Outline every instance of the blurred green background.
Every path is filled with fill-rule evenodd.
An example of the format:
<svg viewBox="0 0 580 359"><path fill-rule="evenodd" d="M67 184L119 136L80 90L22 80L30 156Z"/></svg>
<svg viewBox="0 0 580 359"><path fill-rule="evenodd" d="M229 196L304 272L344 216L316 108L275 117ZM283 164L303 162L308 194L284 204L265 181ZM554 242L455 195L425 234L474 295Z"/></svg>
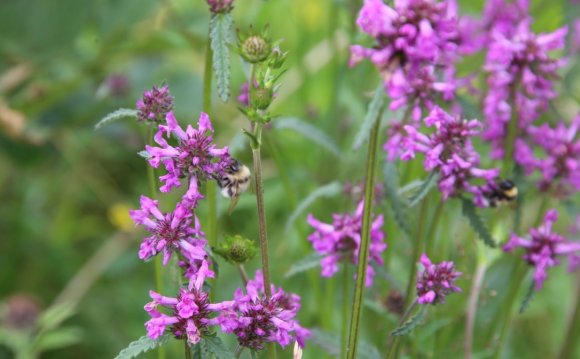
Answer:
<svg viewBox="0 0 580 359"><path fill-rule="evenodd" d="M139 194L147 193L146 164L136 153L143 149L145 128L130 120L116 122L95 132L94 123L119 107L133 108L143 91L166 81L175 99L175 111L180 123L195 123L201 109L202 73L209 17L206 1L180 0L6 0L0 2L0 295L3 313L20 308L22 324L57 301L77 303L75 313L64 321L64 329L48 341L43 358L112 358L131 341L145 334L143 324L148 318L143 308L154 285L153 264L139 261L137 251L142 232L136 231L126 212L138 206ZM252 24L259 29L269 22L272 38L284 38L282 47L290 52L284 84L274 106L274 113L308 122L328 135L327 148L300 134L296 129L273 126L267 130L264 160L265 189L274 282L302 296L301 324L340 335L340 310L343 299L340 278L320 279L317 268L285 280L284 275L296 261L312 253L304 212L285 229L293 211L313 190L334 181L356 183L363 179L365 150L351 151L351 145L379 76L369 63L348 69L348 43L370 42L354 28L354 17L361 2L342 0L236 0L233 14L237 27L245 30ZM459 282L465 293L452 296L414 333L416 357L461 357L466 305L477 242L461 216L459 205L449 204L437 234L438 248L433 260L453 259L465 274ZM504 358L542 358L554 356L561 344L574 298L575 280L562 266L549 270L549 279L526 314L517 318ZM383 350L388 332L393 329L397 318L382 306L388 289L406 286L411 245L390 218L387 206L378 204L386 218L388 272L381 273L367 294L369 301L363 317L363 340ZM248 69L234 54L232 58L232 98L225 104L215 97L211 114L219 147L230 144L234 157L250 164L251 153L239 130L247 124L237 111L235 99ZM489 335L515 256L501 256L493 261L484 284L476 326L475 351L478 358L490 357ZM219 236L238 233L257 240L255 202L251 195L244 195L233 216L227 216L227 200L219 198ZM579 15L577 9L564 0L531 2L537 31L551 31ZM343 194L318 200L307 210L328 223L332 212L354 210L354 201ZM228 299L240 282L235 269L222 262L216 291L217 299ZM568 67L563 93L578 93L578 65ZM565 96L556 103L569 120L579 105ZM461 1L461 12L478 16L483 6L483 1ZM319 346L310 342L304 358L319 358L326 354ZM165 270L166 294L172 296L176 284L169 270ZM475 58L463 66L465 72L478 68L483 58ZM169 358L181 356L181 347L175 343L169 346ZM424 177L420 164L411 167L409 178ZM574 219L565 214L560 221L563 231ZM0 358L12 358L7 347L0 347ZM259 257L247 267L250 274L259 266ZM534 218L531 202L528 217ZM281 357L291 357L289 349Z"/></svg>

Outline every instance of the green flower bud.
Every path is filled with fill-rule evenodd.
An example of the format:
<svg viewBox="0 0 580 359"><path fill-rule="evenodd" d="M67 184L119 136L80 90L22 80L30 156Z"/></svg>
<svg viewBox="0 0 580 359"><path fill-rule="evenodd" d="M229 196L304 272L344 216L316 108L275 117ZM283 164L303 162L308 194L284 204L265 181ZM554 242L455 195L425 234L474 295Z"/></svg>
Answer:
<svg viewBox="0 0 580 359"><path fill-rule="evenodd" d="M272 88L264 87L256 88L253 93L252 104L254 107L260 110L264 110L268 108L272 101L274 92Z"/></svg>
<svg viewBox="0 0 580 359"><path fill-rule="evenodd" d="M232 236L226 237L226 239L215 248L214 247L214 252L222 257L229 262L238 264L242 264L252 259L255 255L257 251L253 241L242 237L239 235Z"/></svg>
<svg viewBox="0 0 580 359"><path fill-rule="evenodd" d="M251 35L244 40L241 44L241 54L243 58L247 61L251 63L258 63L263 61L267 59L270 54L271 49L270 45L270 41L260 35Z"/></svg>

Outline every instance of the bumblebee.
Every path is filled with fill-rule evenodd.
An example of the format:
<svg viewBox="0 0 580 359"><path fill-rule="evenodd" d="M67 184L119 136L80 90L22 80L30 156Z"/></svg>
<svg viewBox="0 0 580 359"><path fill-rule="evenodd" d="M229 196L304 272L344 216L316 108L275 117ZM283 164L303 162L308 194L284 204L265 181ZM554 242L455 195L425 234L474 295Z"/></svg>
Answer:
<svg viewBox="0 0 580 359"><path fill-rule="evenodd" d="M496 183L490 184L489 189L483 193L484 196L487 200L489 207L496 207L512 202L517 199L518 193L518 189L514 182L510 180L503 180Z"/></svg>
<svg viewBox="0 0 580 359"><path fill-rule="evenodd" d="M249 188L250 184L251 173L248 167L242 164L240 161L233 159L230 165L225 169L224 174L215 178L223 196L231 199L229 208L227 213L231 214L237 203L241 194Z"/></svg>

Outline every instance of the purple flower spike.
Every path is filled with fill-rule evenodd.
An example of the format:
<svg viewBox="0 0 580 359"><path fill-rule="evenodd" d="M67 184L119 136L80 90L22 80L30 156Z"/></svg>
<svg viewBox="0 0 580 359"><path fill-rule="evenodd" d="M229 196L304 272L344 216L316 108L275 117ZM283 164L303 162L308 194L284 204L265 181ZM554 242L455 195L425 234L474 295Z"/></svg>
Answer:
<svg viewBox="0 0 580 359"><path fill-rule="evenodd" d="M364 202L361 200L354 214L334 214L332 224L323 223L318 220L311 214L308 215L307 222L316 230L308 238L316 251L324 257L321 261L322 272L322 276L327 277L332 277L338 270L338 263L343 260L348 261L356 265L358 260L361 237L362 221ZM379 215L374 220L371 226L369 257L369 264L367 268L366 279L366 287L372 285L374 274L374 270L371 265L371 260L379 265L383 265L382 252L387 248L387 244L383 241L385 236L382 230L383 222L383 216Z"/></svg>
<svg viewBox="0 0 580 359"><path fill-rule="evenodd" d="M488 80L489 90L484 100L484 113L488 122L486 130L482 137L493 145L492 158L503 159L505 143L510 120L517 121L518 128L522 132L538 118L548 107L549 101L557 95L552 81L559 78L557 70L564 65L564 61L550 58L548 53L555 50L561 50L564 46L567 28L563 27L551 33L537 35L531 32L529 19L520 22L512 31L505 30L492 32L486 60L485 69L489 74Z"/></svg>
<svg viewBox="0 0 580 359"><path fill-rule="evenodd" d="M558 218L558 212L554 209L550 209L546 214L543 224L537 228L532 228L530 231L531 240L525 239L514 234L512 234L509 241L504 245L503 250L509 252L518 247L522 247L526 252L523 257L529 264L535 268L534 275L537 290L541 289L542 286L547 277L547 269L558 264L559 260L555 257L558 255L568 255L572 270L577 264L577 257L580 253L580 242L576 241L569 241L561 235L552 232L552 226Z"/></svg>
<svg viewBox="0 0 580 359"><path fill-rule="evenodd" d="M180 253L185 259L191 262L206 260L207 255L204 248L206 243L204 234L200 228L199 221L193 215L188 206L178 203L174 211L169 213L162 213L158 207L158 201L149 198L145 196L141 196L141 210L131 210L130 215L136 224L144 226L151 235L143 240L139 252L139 259L147 260L161 252L163 253L163 264L166 265L174 252Z"/></svg>
<svg viewBox="0 0 580 359"><path fill-rule="evenodd" d="M153 301L145 305L145 309L151 317L149 321L145 323L147 334L151 339L155 339L161 336L167 329L178 339L187 339L188 343L193 345L199 342L203 333L208 333L208 326L216 324L214 319L209 318L211 313L220 311L230 306L233 302L225 302L214 304L210 303L208 294L204 292L202 286L206 276L208 273L207 265L198 272L196 280L191 283L189 289L184 288L180 288L176 298L163 296L151 290L150 295ZM169 315L159 311L159 307L166 308Z"/></svg>
<svg viewBox="0 0 580 359"><path fill-rule="evenodd" d="M455 292L459 292L462 290L453 284L454 282L462 273L456 271L453 262L449 261L443 262L439 264L433 264L424 252L419 260L425 269L418 277L416 286L418 299L418 304L433 304L444 303L446 295Z"/></svg>
<svg viewBox="0 0 580 359"><path fill-rule="evenodd" d="M237 337L240 345L256 350L262 350L266 342L276 342L284 347L296 340L302 348L310 334L308 330L300 326L295 318L300 307L300 297L294 294L286 293L279 287L278 291L272 284L272 298L266 298L262 274L258 269L254 279L247 282L245 295L240 287L235 291L233 304L223 310L220 316L213 322L219 322L223 331L227 333L234 333Z"/></svg>
<svg viewBox="0 0 580 359"><path fill-rule="evenodd" d="M435 132L429 136L418 131L416 127L408 125L404 127L408 136L401 141L404 151L401 155L401 159L408 160L413 159L418 151L425 154L424 166L427 171L438 171L440 175L438 186L445 201L448 197L458 196L463 190L481 197L482 188L471 184L470 181L476 178L482 178L489 182L494 180L500 174L498 169L485 170L477 167L480 159L478 154L474 149L470 138L478 134L482 125L476 120L466 120L449 115L439 107L435 107L424 121L427 126L435 128Z"/></svg>
<svg viewBox="0 0 580 359"><path fill-rule="evenodd" d="M154 86L151 90L145 92L142 98L138 100L137 104L138 116L138 121L149 122L161 122L165 118L166 114L172 110L173 106L173 98L170 94L168 85L164 85L158 88Z"/></svg>
<svg viewBox="0 0 580 359"><path fill-rule="evenodd" d="M539 127L532 127L528 128L529 141L518 140L515 147L517 163L523 167L527 175L537 170L543 175L538 187L542 190L546 190L556 184L563 195L569 195L580 190L580 114L572 122L569 126L561 122L553 129L547 123ZM537 149L541 149L545 153L538 158L534 152L538 153Z"/></svg>
<svg viewBox="0 0 580 359"><path fill-rule="evenodd" d="M168 173L159 179L165 184L159 189L163 192L169 192L171 188L179 186L181 178L189 178L190 184L186 197L194 208L197 204L197 200L202 196L197 190L198 181L222 175L224 170L231 162L227 147L220 149L213 143L213 129L209 117L205 112L201 114L198 121L198 128L193 128L190 124L184 131L178 124L173 112L169 112L166 117L166 125L160 125L159 130L155 136L155 142L161 147L146 146L146 150L150 156L149 161L150 165L156 168L162 163ZM172 133L177 139L179 143L175 146L169 145L163 135L168 136Z"/></svg>

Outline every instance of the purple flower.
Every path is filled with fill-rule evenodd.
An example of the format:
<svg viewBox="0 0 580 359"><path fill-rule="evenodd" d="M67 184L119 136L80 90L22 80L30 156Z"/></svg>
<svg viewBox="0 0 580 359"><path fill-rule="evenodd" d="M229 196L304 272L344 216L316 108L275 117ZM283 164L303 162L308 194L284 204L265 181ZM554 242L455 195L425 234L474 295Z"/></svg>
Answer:
<svg viewBox="0 0 580 359"><path fill-rule="evenodd" d="M507 36L511 36L516 30L519 23L524 20L528 21L530 19L529 10L529 0L519 0L506 2L505 0L487 0L481 24L481 31L485 34L490 34L496 32L502 33ZM483 44L487 43L488 39L483 40Z"/></svg>
<svg viewBox="0 0 580 359"><path fill-rule="evenodd" d="M240 87L239 92L239 96L237 97L237 101L244 107L248 107L249 105L249 84L248 82L244 82Z"/></svg>
<svg viewBox="0 0 580 359"><path fill-rule="evenodd" d="M270 299L265 296L262 273L258 269L254 279L247 282L245 295L240 287L235 291L233 304L224 309L221 314L215 321L220 323L222 330L227 333L234 333L237 337L240 345L256 350L262 350L266 342L277 342L283 347L296 340L302 348L309 335L309 331L299 325L295 318L300 307L300 296L284 292L280 287L277 291L273 283L271 288L273 293Z"/></svg>
<svg viewBox="0 0 580 359"><path fill-rule="evenodd" d="M394 9L385 4L380 0L366 0L356 21L361 30L375 38L377 45L371 49L358 45L352 45L350 62L351 66L367 58L379 69L385 82L385 88L393 100L390 107L393 111L410 102L417 109L417 102L426 102L428 109L432 102L432 96L440 92L446 100L452 98L455 87L453 64L457 57L459 37L457 15L457 9L446 2L438 2L434 0L417 0L395 1ZM434 66L445 68L443 81L434 78ZM420 113L415 116L420 117Z"/></svg>
<svg viewBox="0 0 580 359"><path fill-rule="evenodd" d="M178 203L174 211L165 214L160 211L158 207L158 201L149 198L142 195L140 200L141 206L141 210L131 210L130 215L136 224L144 226L151 235L145 238L141 244L139 254L140 259L147 260L163 251L163 264L166 265L174 252L182 254L185 259L191 262L200 261L205 261L207 256L206 252L204 248L206 243L203 232L201 231L199 221L193 215L188 207L182 203Z"/></svg>
<svg viewBox="0 0 580 359"><path fill-rule="evenodd" d="M211 274L207 267L207 262L199 271L195 280L191 282L189 288L180 288L177 297L166 297L150 290L150 297L154 300L145 305L145 309L152 318L145 323L147 334L151 339L155 339L161 336L167 329L178 339L187 339L188 343L192 345L198 343L203 335L209 333L209 325L217 325L216 321L209 318L211 313L221 311L229 307L233 302L224 302L214 304L210 303L209 296L203 289L203 284L205 277ZM158 310L161 308L166 308L169 314L165 314Z"/></svg>
<svg viewBox="0 0 580 359"><path fill-rule="evenodd" d="M166 114L172 110L173 106L173 98L170 94L168 85L164 85L159 88L155 86L150 90L145 92L142 98L138 100L137 104L138 116L138 121L149 122L160 122L165 118Z"/></svg>
<svg viewBox="0 0 580 359"><path fill-rule="evenodd" d="M454 263L450 261L443 262L439 264L433 264L424 252L419 260L425 269L418 277L416 287L419 304L436 304L445 302L445 296L454 292L459 292L462 290L452 283L463 273L455 271Z"/></svg>
<svg viewBox="0 0 580 359"><path fill-rule="evenodd" d="M571 54L576 54L580 53L580 19L576 19L573 23L573 29L571 38L570 51Z"/></svg>
<svg viewBox="0 0 580 359"><path fill-rule="evenodd" d="M464 120L459 117L454 117L448 114L439 107L435 107L424 121L427 126L435 128L435 132L428 136L418 131L416 127L408 125L404 127L408 136L402 140L402 146L404 150L400 159L409 160L415 157L416 152L421 152L425 154L424 168L428 171L438 171L440 175L438 186L445 201L448 197L458 196L463 190L478 196L482 196L482 189L469 182L476 178L482 178L489 182L494 180L500 174L498 169L485 170L477 167L479 163L479 156L473 147L470 137L477 135L482 125L476 120Z"/></svg>
<svg viewBox="0 0 580 359"><path fill-rule="evenodd" d="M207 2L209 6L212 13L228 12L232 9L233 0L207 0Z"/></svg>
<svg viewBox="0 0 580 359"><path fill-rule="evenodd" d="M146 146L146 150L150 157L148 161L150 165L157 168L161 162L167 171L166 175L159 178L165 184L159 189L163 192L169 192L171 188L180 186L180 178L189 178L189 189L185 196L194 208L202 196L197 189L198 181L221 176L224 170L231 162L227 147L218 150L213 142L213 129L207 113L200 113L197 130L189 124L185 131L178 124L173 112L169 112L166 117L167 125L160 125L159 130L154 138L156 143L161 147ZM163 136L164 132L166 136L172 134L177 138L178 144L173 146L168 143Z"/></svg>
<svg viewBox="0 0 580 359"><path fill-rule="evenodd" d="M558 264L559 260L555 257L558 255L567 255L570 259L572 270L576 263L578 254L580 254L580 242L575 242L569 241L561 235L552 232L552 226L556 221L558 217L558 213L555 209L551 209L546 213L543 224L537 228L532 228L530 231L531 240L525 239L512 234L509 241L504 245L503 250L509 252L518 247L522 247L525 251L524 259L535 268L534 275L537 290L541 289L543 283L547 277L547 269Z"/></svg>
<svg viewBox="0 0 580 359"><path fill-rule="evenodd" d="M308 238L317 252L323 256L321 263L322 270L321 274L325 277L332 277L338 270L338 263L342 260L348 261L356 265L358 260L361 237L362 220L364 201L361 201L358 206L354 214L334 214L332 224L323 223L318 220L311 214L308 215L307 222L316 230ZM379 215L374 220L371 226L369 256L369 265L367 266L366 281L366 286L371 286L374 275L374 270L370 263L373 261L379 265L383 265L382 252L387 248L387 244L383 241L385 236L382 230L383 222L383 216Z"/></svg>
<svg viewBox="0 0 580 359"><path fill-rule="evenodd" d="M488 122L487 128L482 137L493 144L492 157L498 159L504 157L504 144L510 120L516 121L519 131L525 130L548 107L549 101L555 97L556 93L553 87L553 80L558 78L557 70L563 65L563 61L550 58L547 54L551 51L562 49L567 31L566 26L551 33L536 35L529 30L529 20L519 22L512 35L497 31L492 33L485 65L485 69L489 74L488 80L489 90L484 100L484 113Z"/></svg>
<svg viewBox="0 0 580 359"><path fill-rule="evenodd" d="M519 138L515 145L515 161L522 166L528 175L536 170L540 171L542 178L539 184L540 190L546 190L555 184L563 195L568 195L580 189L580 114L568 126L561 121L554 129L547 124L537 127L530 126L527 131L528 141ZM538 157L540 150L542 154Z"/></svg>

